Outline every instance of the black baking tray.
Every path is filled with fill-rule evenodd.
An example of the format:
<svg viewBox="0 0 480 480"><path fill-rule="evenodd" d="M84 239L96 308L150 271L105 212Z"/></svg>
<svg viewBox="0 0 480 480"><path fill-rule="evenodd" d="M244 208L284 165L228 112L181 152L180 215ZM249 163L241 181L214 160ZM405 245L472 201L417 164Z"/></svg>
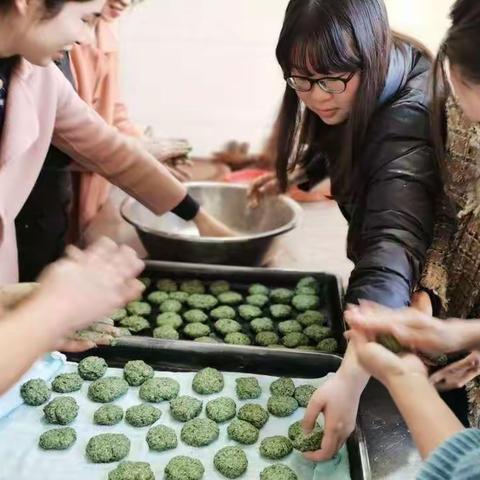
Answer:
<svg viewBox="0 0 480 480"><path fill-rule="evenodd" d="M208 283L217 280L228 280L232 285L233 289L245 293L248 286L254 283L262 283L271 288L283 287L288 288L294 288L298 281L305 276L314 276L323 286L324 303L321 309L324 314L338 344L338 354L344 354L346 347L346 341L344 337L345 327L342 304L343 290L340 278L334 275L327 273L274 269L224 266L155 261L147 261L145 271L142 275L153 279L152 286L148 291L154 291L155 280L167 277L178 281L193 279L198 279ZM160 344L167 343L171 349L183 350L182 344L187 343L190 349L195 350L199 344L195 342L182 340L178 341L153 339ZM139 345L139 339L146 339L151 337L152 332L148 330L149 336L136 335L132 337L124 337L117 342L120 345ZM212 344L210 348L234 354L238 347L221 343ZM253 345L247 352L255 350L263 350L269 353L272 349ZM152 325L158 312L154 310L150 318ZM307 356L318 355L314 352L301 352ZM282 350L287 354L294 350Z"/></svg>
<svg viewBox="0 0 480 480"><path fill-rule="evenodd" d="M341 357L322 353L307 355L291 352L286 362L283 350L268 350L268 352L250 347L236 347L234 351L227 355L211 348L212 344L198 344L198 348L190 349L191 342L177 342L184 345L181 351L169 348L168 342L159 343L153 339L146 339L134 338L131 345L118 345L114 347L102 347L79 354L67 354L70 361L79 361L86 356L97 355L105 358L110 367L122 368L128 360L142 359L158 371L196 371L206 367L210 367L225 371L276 376L288 376L296 378L319 378L336 371L341 363ZM350 471L352 480L371 480L371 472L366 442L360 421L347 443L350 462Z"/></svg>

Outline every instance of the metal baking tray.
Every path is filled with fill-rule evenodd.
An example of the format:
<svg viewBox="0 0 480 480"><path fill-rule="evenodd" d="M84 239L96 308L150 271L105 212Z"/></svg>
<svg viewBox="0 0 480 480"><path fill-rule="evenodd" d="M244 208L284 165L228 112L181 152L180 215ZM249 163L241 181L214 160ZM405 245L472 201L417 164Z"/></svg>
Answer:
<svg viewBox="0 0 480 480"><path fill-rule="evenodd" d="M97 355L105 358L110 367L122 368L128 360L142 359L158 371L196 371L206 367L216 368L223 371L240 372L277 376L288 376L296 378L319 378L336 371L341 363L341 357L325 354L302 355L293 351L286 362L283 350L274 350L254 349L247 347L238 347L227 355L217 349L212 349L212 344L198 344L198 348L191 349L191 342L177 342L183 345L181 349L171 349L166 342L160 343L148 338L144 339L134 338L131 345L118 345L114 347L102 347L80 354L68 354L69 359L73 361L79 361L84 357L90 355ZM371 472L366 442L360 420L347 443L350 463L351 480L372 480Z"/></svg>
<svg viewBox="0 0 480 480"><path fill-rule="evenodd" d="M345 327L342 304L343 290L340 278L332 274L315 272L274 269L224 266L155 261L146 261L146 271L141 275L149 277L154 280L166 277L176 280L200 279L205 282L210 282L221 279L229 281L235 290L246 292L248 285L255 283L262 283L271 288L283 287L293 288L300 279L306 276L312 276L318 279L324 286L325 303L321 309L327 318L327 323L333 331L333 336L338 342L338 354L344 354L346 347L346 341L344 337ZM148 339L148 344L154 342L180 352L184 350L184 345L187 344L190 351L198 349L200 344L197 342L181 340L180 341L152 339L150 330L150 337L139 335L119 339L115 344L139 346ZM255 351L262 351L267 356L273 349L258 346L242 347L221 343L213 344L209 347L214 351L220 351L234 356L238 352L245 354L251 354ZM320 353L282 349L285 359L293 355L304 355L311 359ZM153 311L150 320L153 325L157 312Z"/></svg>

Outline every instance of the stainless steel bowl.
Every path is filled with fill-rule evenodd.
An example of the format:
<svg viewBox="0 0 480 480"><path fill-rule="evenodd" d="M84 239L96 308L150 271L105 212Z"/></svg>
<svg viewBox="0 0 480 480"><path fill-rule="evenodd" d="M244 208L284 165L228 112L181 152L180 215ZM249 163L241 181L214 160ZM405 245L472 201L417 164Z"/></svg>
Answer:
<svg viewBox="0 0 480 480"><path fill-rule="evenodd" d="M285 196L271 197L262 202L258 208L252 209L247 206L247 186L208 182L193 182L187 184L188 192L210 213L240 234L232 238L212 238L200 237L193 222L186 222L170 213L158 217L138 202L130 198L124 201L121 207L121 213L124 219L135 227L151 259L197 263L237 265L261 265L267 256L276 237L289 231L297 226L302 210L296 202Z"/></svg>

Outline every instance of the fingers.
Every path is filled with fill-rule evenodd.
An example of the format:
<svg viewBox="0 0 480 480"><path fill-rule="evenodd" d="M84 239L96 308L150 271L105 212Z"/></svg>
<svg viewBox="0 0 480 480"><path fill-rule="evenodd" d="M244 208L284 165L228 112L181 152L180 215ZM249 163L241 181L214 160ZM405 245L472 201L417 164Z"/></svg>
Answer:
<svg viewBox="0 0 480 480"><path fill-rule="evenodd" d="M319 392L319 389L312 397L306 408L303 420L302 421L302 427L305 432L311 432L315 427L319 414L322 413L325 407L325 401L323 397Z"/></svg>
<svg viewBox="0 0 480 480"><path fill-rule="evenodd" d="M321 462L329 460L337 454L343 443L343 439L341 437L338 433L330 432L325 429L324 436L322 442L321 449L313 452L308 452L304 453L304 457L308 460L314 462Z"/></svg>
<svg viewBox="0 0 480 480"><path fill-rule="evenodd" d="M75 353L83 352L97 347L97 344L95 342L88 340L64 339L58 344L57 349L62 352Z"/></svg>

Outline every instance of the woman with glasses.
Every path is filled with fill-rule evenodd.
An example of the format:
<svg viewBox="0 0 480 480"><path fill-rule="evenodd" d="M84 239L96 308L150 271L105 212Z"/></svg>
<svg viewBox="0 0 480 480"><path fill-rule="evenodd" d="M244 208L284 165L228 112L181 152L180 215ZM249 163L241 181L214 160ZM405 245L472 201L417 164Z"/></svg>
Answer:
<svg viewBox="0 0 480 480"><path fill-rule="evenodd" d="M363 298L394 308L407 307L421 273L427 249L432 239L434 205L440 184L429 127L428 78L432 60L422 47L392 32L383 0L290 0L275 54L286 78L286 88L278 121L278 139L275 152L276 178L267 177L253 185L251 192L253 201L267 191L283 191L294 182L308 189L329 175L331 179L332 193L349 224L347 255L355 263L346 294L346 303L357 303ZM319 461L332 458L354 429L360 396L370 377L358 362L353 347L349 345L343 362L337 374L322 385L312 397L304 419L304 428L311 431L320 412L325 415L325 435L320 450L307 454L308 458Z"/></svg>

